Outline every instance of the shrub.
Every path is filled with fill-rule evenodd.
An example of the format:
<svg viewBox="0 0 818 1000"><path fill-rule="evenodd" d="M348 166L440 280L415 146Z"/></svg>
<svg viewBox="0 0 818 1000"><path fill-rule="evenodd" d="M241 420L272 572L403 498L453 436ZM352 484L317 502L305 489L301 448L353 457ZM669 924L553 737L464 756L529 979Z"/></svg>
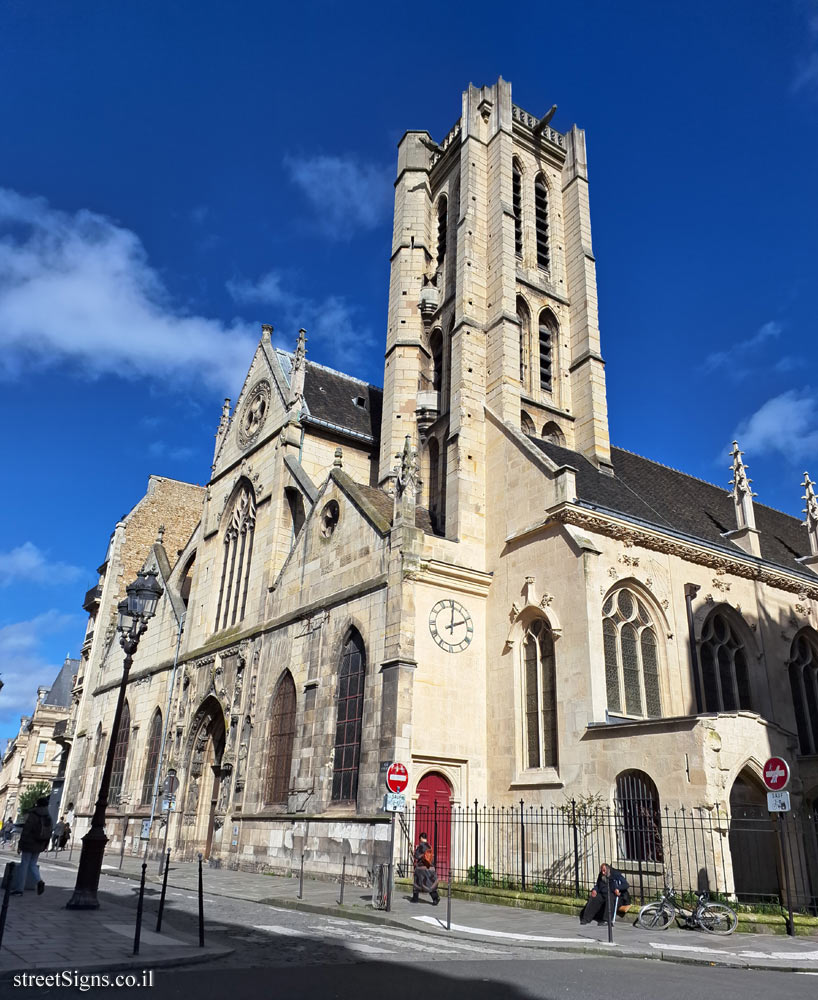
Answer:
<svg viewBox="0 0 818 1000"><path fill-rule="evenodd" d="M468 870L468 883L484 886L492 886L494 881L492 871L480 865L475 866L470 866Z"/></svg>

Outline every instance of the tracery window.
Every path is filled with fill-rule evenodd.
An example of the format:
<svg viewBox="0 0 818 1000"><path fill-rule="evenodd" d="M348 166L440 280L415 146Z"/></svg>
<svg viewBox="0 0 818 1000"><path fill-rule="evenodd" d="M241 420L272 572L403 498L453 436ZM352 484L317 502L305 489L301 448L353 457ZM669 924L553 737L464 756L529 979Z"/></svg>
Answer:
<svg viewBox="0 0 818 1000"><path fill-rule="evenodd" d="M816 636L805 632L796 637L792 644L788 669L798 734L800 754L805 755L818 753L818 644Z"/></svg>
<svg viewBox="0 0 818 1000"><path fill-rule="evenodd" d="M655 625L645 604L630 590L624 587L608 596L603 606L603 636L608 712L636 717L661 717L658 645Z"/></svg>
<svg viewBox="0 0 818 1000"><path fill-rule="evenodd" d="M439 269L442 265L446 254L448 213L447 200L445 196L441 196L438 203L437 215L438 219L437 263Z"/></svg>
<svg viewBox="0 0 818 1000"><path fill-rule="evenodd" d="M526 411L521 411L521 429L524 434L530 436L535 436L536 432L534 424L532 419Z"/></svg>
<svg viewBox="0 0 818 1000"><path fill-rule="evenodd" d="M660 800L655 784L647 774L638 770L629 770L620 773L616 779L616 815L619 838L620 856L626 860L658 863L663 861Z"/></svg>
<svg viewBox="0 0 818 1000"><path fill-rule="evenodd" d="M289 671L285 671L277 686L272 706L270 735L268 749L265 789L265 804L285 803L288 798L293 747L296 723L296 691L294 681Z"/></svg>
<svg viewBox="0 0 818 1000"><path fill-rule="evenodd" d="M535 212L536 234L537 262L539 268L548 271L550 266L549 230L548 215L548 193L544 177L541 173L535 180Z"/></svg>
<svg viewBox="0 0 818 1000"><path fill-rule="evenodd" d="M522 219L522 176L520 167L518 161L514 159L512 165L512 206L514 219L515 253L518 258L522 258L523 254Z"/></svg>
<svg viewBox="0 0 818 1000"><path fill-rule="evenodd" d="M162 728L162 720L161 711L157 708L152 719L148 737L145 772L143 782L141 800L141 805L149 805L152 799L159 762Z"/></svg>
<svg viewBox="0 0 818 1000"><path fill-rule="evenodd" d="M109 804L113 806L120 803L126 762L130 736L130 711L127 700L124 704L119 727L117 731L109 789Z"/></svg>
<svg viewBox="0 0 818 1000"><path fill-rule="evenodd" d="M252 556L256 511L253 490L245 484L238 493L225 529L223 564L217 610L215 629L224 628L244 618Z"/></svg>
<svg viewBox="0 0 818 1000"><path fill-rule="evenodd" d="M705 705L705 710L709 712L728 712L740 709L751 710L752 704L747 656L744 641L732 623L723 612L717 610L712 612L703 625L700 648L700 659Z"/></svg>
<svg viewBox="0 0 818 1000"><path fill-rule="evenodd" d="M338 681L336 730L335 737L332 794L332 801L354 801L357 796L365 673L365 655L363 642L357 630L351 629L344 646L340 665Z"/></svg>
<svg viewBox="0 0 818 1000"><path fill-rule="evenodd" d="M558 758L555 660L553 636L547 622L537 618L527 629L522 645L523 659L525 712L525 767L530 768L556 767Z"/></svg>
<svg viewBox="0 0 818 1000"><path fill-rule="evenodd" d="M540 313L539 322L539 361L540 371L539 378L541 391L551 394L553 390L553 378L552 363L553 345L557 331L556 320L550 310L546 309Z"/></svg>
<svg viewBox="0 0 818 1000"><path fill-rule="evenodd" d="M524 299L518 295L516 303L516 314L519 322L520 332L519 336L520 340L519 354L520 368L520 380L523 391L528 391L529 354L530 332L530 312Z"/></svg>

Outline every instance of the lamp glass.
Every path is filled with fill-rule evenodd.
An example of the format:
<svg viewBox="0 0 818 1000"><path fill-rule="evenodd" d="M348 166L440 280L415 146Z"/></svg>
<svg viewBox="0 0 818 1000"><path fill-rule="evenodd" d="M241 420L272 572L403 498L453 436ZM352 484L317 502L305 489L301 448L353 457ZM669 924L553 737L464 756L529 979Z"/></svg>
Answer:
<svg viewBox="0 0 818 1000"><path fill-rule="evenodd" d="M158 601L163 593L163 589L156 579L156 571L139 571L135 581L127 587L128 603L132 614L146 620L154 616Z"/></svg>

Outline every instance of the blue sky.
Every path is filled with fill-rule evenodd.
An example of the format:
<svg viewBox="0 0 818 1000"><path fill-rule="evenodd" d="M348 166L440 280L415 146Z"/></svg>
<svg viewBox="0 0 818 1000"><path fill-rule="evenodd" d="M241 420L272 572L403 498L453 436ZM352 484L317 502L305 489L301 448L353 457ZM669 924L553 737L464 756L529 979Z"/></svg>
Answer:
<svg viewBox="0 0 818 1000"><path fill-rule="evenodd" d="M462 88L510 78L515 101L535 115L558 103L554 126L564 131L574 122L587 130L593 231L613 443L727 487L730 443L738 433L760 501L800 516L803 470L818 478L818 348L814 301L818 235L818 5L806 0L491 5L442 3L420 8L304 0L297 4L203 0L122 0L116 3L8 0L0 7L0 384L4 400L0 618L0 738L14 734L40 683L50 683L66 652L78 655L85 623L80 605L116 520L142 496L150 473L205 483L223 396L235 397L263 322L273 323L277 343L292 346L300 325L308 329L310 357L381 385L395 150L403 130L422 127L441 140L458 116Z"/></svg>

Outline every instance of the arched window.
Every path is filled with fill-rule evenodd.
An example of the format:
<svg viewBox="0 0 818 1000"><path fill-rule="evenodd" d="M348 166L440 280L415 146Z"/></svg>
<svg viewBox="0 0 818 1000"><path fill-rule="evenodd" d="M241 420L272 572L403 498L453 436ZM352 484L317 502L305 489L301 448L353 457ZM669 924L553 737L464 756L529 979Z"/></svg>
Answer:
<svg viewBox="0 0 818 1000"><path fill-rule="evenodd" d="M516 302L516 313L519 323L520 330L519 337L520 386L524 392L528 390L529 353L530 335L530 312L524 299L518 295Z"/></svg>
<svg viewBox="0 0 818 1000"><path fill-rule="evenodd" d="M447 198L442 195L438 202L437 212L438 228L437 251L437 264L439 269L442 265L445 257L447 241L447 225L448 215Z"/></svg>
<svg viewBox="0 0 818 1000"><path fill-rule="evenodd" d="M805 632L796 637L792 644L788 669L798 734L800 751L803 756L818 753L818 644L813 636Z"/></svg>
<svg viewBox="0 0 818 1000"><path fill-rule="evenodd" d="M438 328L432 332L430 339L430 348L432 367L432 390L436 392L440 392L443 384L443 340L441 330Z"/></svg>
<svg viewBox="0 0 818 1000"><path fill-rule="evenodd" d="M517 258L522 258L523 254L522 219L522 175L519 163L515 158L512 162L512 204L514 220L515 251Z"/></svg>
<svg viewBox="0 0 818 1000"><path fill-rule="evenodd" d="M144 775L141 798L141 805L149 805L152 799L159 763L162 729L162 717L160 711L157 707L152 719L148 737L145 774Z"/></svg>
<svg viewBox="0 0 818 1000"><path fill-rule="evenodd" d="M189 603L190 594L192 586L193 572L195 561L195 552L188 562L182 577L180 589L180 595L186 609Z"/></svg>
<svg viewBox="0 0 818 1000"><path fill-rule="evenodd" d="M553 344L556 339L557 329L556 319L550 310L546 309L539 314L539 361L540 371L539 378L541 391L551 394L553 390L553 375L552 366Z"/></svg>
<svg viewBox="0 0 818 1000"><path fill-rule="evenodd" d="M256 512L253 491L248 485L243 485L237 494L225 531L223 564L215 628L220 629L244 619L252 554Z"/></svg>
<svg viewBox="0 0 818 1000"><path fill-rule="evenodd" d="M524 677L525 719L525 767L530 768L557 767L557 721L555 668L553 635L547 623L542 619L537 619L528 628L522 644Z"/></svg>
<svg viewBox="0 0 818 1000"><path fill-rule="evenodd" d="M717 610L712 612L703 626L700 650L700 659L706 712L730 712L738 709L751 710L752 704L747 657L744 642L731 622L723 612Z"/></svg>
<svg viewBox="0 0 818 1000"><path fill-rule="evenodd" d="M535 181L535 211L536 233L537 261L539 268L548 271L550 266L548 207L548 196L547 187L543 175L539 174Z"/></svg>
<svg viewBox="0 0 818 1000"><path fill-rule="evenodd" d="M616 777L616 815L621 857L630 861L663 862L660 801L656 786L647 774L638 770L626 770Z"/></svg>
<svg viewBox="0 0 818 1000"><path fill-rule="evenodd" d="M603 636L608 712L636 717L661 717L658 649L655 625L644 603L630 589L622 588L608 596L603 606Z"/></svg>
<svg viewBox="0 0 818 1000"><path fill-rule="evenodd" d="M121 795L130 736L130 712L127 700L124 705L116 738L109 789L109 804L113 806L119 804Z"/></svg>
<svg viewBox="0 0 818 1000"><path fill-rule="evenodd" d="M273 701L265 787L265 804L286 803L289 790L293 745L296 721L296 691L294 681L289 671L285 672L278 683Z"/></svg>
<svg viewBox="0 0 818 1000"><path fill-rule="evenodd" d="M337 696L337 715L335 739L332 796L332 801L353 801L357 798L365 672L365 659L364 644L358 632L352 628L344 645L339 672Z"/></svg>
<svg viewBox="0 0 818 1000"><path fill-rule="evenodd" d="M541 437L545 440L556 445L565 446L565 438L560 428L555 422L551 421L546 423L543 427Z"/></svg>
<svg viewBox="0 0 818 1000"><path fill-rule="evenodd" d="M536 430L532 419L526 411L521 411L521 429L524 434L530 436L536 436Z"/></svg>

